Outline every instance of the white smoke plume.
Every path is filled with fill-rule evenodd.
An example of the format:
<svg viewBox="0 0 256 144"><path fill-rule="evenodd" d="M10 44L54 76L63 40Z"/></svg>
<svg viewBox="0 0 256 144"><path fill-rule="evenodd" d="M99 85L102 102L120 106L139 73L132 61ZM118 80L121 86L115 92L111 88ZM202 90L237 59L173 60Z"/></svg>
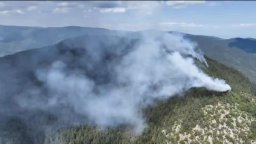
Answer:
<svg viewBox="0 0 256 144"><path fill-rule="evenodd" d="M48 97L43 100L38 100L38 97L27 99L20 98L18 102L21 107L26 108L39 108L45 110L52 108L64 106L68 106L72 108L75 114L86 117L86 120L101 127L114 127L125 124L131 126L136 133L141 133L146 126L146 123L143 117L142 109L154 103L155 100L163 100L179 94L194 87L203 87L209 90L223 92L231 90L231 87L223 80L216 78L212 78L199 69L195 63L195 59L207 64L201 52L195 49L196 44L188 40L184 39L182 35L177 35L166 33L150 32L146 32L141 35L140 40L131 50L123 55L113 63L106 62L103 66L108 70L95 69L95 74L99 71L108 72L114 75L109 82L100 85L92 78L84 73L83 69L75 70L70 69L63 61L55 61L49 68L37 70L36 75L37 79L43 83L48 92ZM101 44L99 49L87 48L95 60L86 63L91 66L98 65L97 61L102 61L104 52L108 51ZM43 97L42 93L35 90L29 92ZM113 48L110 51L114 51L119 48ZM105 79L104 75L98 79ZM32 106L31 103L37 104Z"/></svg>

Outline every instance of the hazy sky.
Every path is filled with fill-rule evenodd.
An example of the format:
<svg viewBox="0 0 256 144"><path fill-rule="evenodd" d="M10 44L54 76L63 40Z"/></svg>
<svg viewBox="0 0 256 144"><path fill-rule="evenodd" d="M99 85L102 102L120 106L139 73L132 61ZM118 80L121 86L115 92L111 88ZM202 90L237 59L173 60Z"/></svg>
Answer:
<svg viewBox="0 0 256 144"><path fill-rule="evenodd" d="M76 26L101 27L105 28L123 30L130 30L134 31L139 30L152 29L187 32L188 33L206 35L212 35L226 38L235 37L252 37L256 38L256 2L250 1L239 2L231 1L227 2L219 1L164 1L160 2L148 1L126 1L102 2L98 1L84 2L54 2L50 1L44 2L37 1L17 2L14 1L10 2L0 2L0 25L11 25L34 26L52 27L67 26L73 25Z"/></svg>

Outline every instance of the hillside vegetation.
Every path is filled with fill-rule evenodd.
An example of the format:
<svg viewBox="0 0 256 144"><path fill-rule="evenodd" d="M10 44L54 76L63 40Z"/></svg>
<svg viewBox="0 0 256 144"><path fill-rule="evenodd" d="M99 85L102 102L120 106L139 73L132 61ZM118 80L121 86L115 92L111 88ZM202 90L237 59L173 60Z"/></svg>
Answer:
<svg viewBox="0 0 256 144"><path fill-rule="evenodd" d="M214 37L205 36L187 35L186 35L188 38L197 43L197 47L203 51L207 57L208 57L217 61L218 62L231 67L237 70L246 76L251 82L256 83L256 72L255 74L256 69L255 64L256 66L256 56L255 49L254 45L256 44L256 40L246 39L237 38L231 39L222 39Z"/></svg>
<svg viewBox="0 0 256 144"><path fill-rule="evenodd" d="M249 81L249 80L236 71L223 65L218 63L211 59L207 59L209 66L208 68L202 66L205 71L212 76L225 79L232 87L232 91L224 93L211 92L201 88L192 89L184 94L183 96L177 96L163 102L158 102L158 104L149 108L145 109L145 116L149 125L140 136L134 135L124 126L116 129L101 129L91 126L83 126L66 129L62 129L55 135L48 139L45 143L79 144L128 144L132 143L137 144L153 144L190 143L255 143L256 141L256 119L255 88Z"/></svg>

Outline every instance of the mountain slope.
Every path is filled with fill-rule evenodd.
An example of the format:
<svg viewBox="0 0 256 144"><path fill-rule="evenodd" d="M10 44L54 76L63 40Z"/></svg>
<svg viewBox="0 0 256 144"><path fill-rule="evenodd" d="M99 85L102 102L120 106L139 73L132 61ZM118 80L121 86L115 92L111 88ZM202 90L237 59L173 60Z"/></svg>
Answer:
<svg viewBox="0 0 256 144"><path fill-rule="evenodd" d="M256 40L251 38L233 38L235 39L230 39L231 42L229 44L230 47L234 47L239 48L243 50L248 53L256 53Z"/></svg>
<svg viewBox="0 0 256 144"><path fill-rule="evenodd" d="M255 50L256 52L256 47L253 47L256 45L256 41L251 39L243 39L239 38L233 39L222 39L214 37L203 36L191 35L187 35L188 38L197 43L197 47L202 50L205 54L207 56L221 63L234 68L243 74L247 77L253 82L256 83L256 55Z"/></svg>
<svg viewBox="0 0 256 144"><path fill-rule="evenodd" d="M207 58L209 67L201 66L207 73L213 76L225 79L232 86L232 92L220 93L210 92L204 89L192 89L183 95L172 98L165 102L160 102L155 106L145 109L145 116L148 122L148 126L142 135L137 136L132 134L126 127L120 127L117 129L100 130L93 126L79 126L71 128L66 128L60 129L58 133L47 138L46 143L69 143L73 144L96 143L136 143L140 144L151 143L161 143L182 141L185 142L205 143L207 141L215 143L228 142L240 143L244 140L245 144L256 140L256 132L254 131L256 114L255 113L256 108L255 103L255 89L254 85L250 83L248 79L243 76L238 72L211 59ZM70 65L81 66L79 62L79 55L86 52L81 50L81 46L87 47L94 44L89 41L96 38L105 46L109 46L107 42L111 41L116 45L120 45L125 46L124 42L131 45L120 49L126 49L136 43L136 39L121 40L117 37L102 36L100 37L82 36L84 37L75 38L64 41L54 46L20 53L12 56L4 57L2 61L4 63L11 62L17 66L26 61L32 61L28 68L28 73L37 66L48 64L59 59L63 60ZM112 57L105 56L108 59ZM21 69L24 70L23 64ZM92 71L91 76L94 76ZM17 70L15 66L15 71Z"/></svg>
<svg viewBox="0 0 256 144"><path fill-rule="evenodd" d="M220 77L228 81L232 88L232 91L227 93L218 93L206 91L205 89L193 89L183 95L172 98L164 102L159 102L159 104L145 110L145 115L149 124L143 134L139 136L133 135L126 130L122 128L118 130L113 129L103 130L97 129L96 127L86 126L76 127L68 129L64 129L46 142L47 143L80 144L86 144L109 143L113 144L124 143L148 144L159 143L177 143L177 141L184 143L207 143L226 143L230 142L237 143L248 143L255 142L256 138L256 133L255 129L256 123L255 87L243 76L236 71L221 64L220 64L213 60L207 59L209 66L210 67L204 70L213 76Z"/></svg>
<svg viewBox="0 0 256 144"><path fill-rule="evenodd" d="M104 70L110 68L104 63L110 63L113 55L118 59L118 55L125 53L132 47L137 40L131 39L121 39L121 37L105 35L95 36L89 35L67 40L51 46L30 50L20 52L0 58L0 110L0 143L20 144L20 142L27 144L42 144L47 137L60 127L67 127L76 123L80 123L86 121L86 117L79 118L79 114L74 113L73 109L67 104L62 104L57 107L48 106L40 104L40 102L48 102L48 91L42 87L45 85L38 79L37 74L38 71L51 66L54 61L63 61L71 71L69 73L74 73L79 70L83 69L82 73L88 77L95 80L95 84L103 84L108 82L109 78L112 74ZM96 52L103 48L99 46L107 47L103 53ZM108 49L113 47L116 48L116 51L108 51ZM99 59L101 53L104 60ZM89 65L90 62L97 64L94 65ZM104 77L98 80L97 77ZM64 79L62 82L67 83Z"/></svg>
<svg viewBox="0 0 256 144"><path fill-rule="evenodd" d="M187 142L203 143L207 141L215 143L226 141L237 143L243 142L248 143L256 140L255 123L255 87L243 76L236 71L207 57L209 68L199 64L202 69L212 76L225 79L232 86L232 91L225 93L217 93L208 91L204 89L193 89L185 93L181 96L174 97L164 102L158 102L158 104L144 110L144 114L148 122L148 126L142 135L137 136L133 134L124 126L116 129L100 130L93 126L67 125L62 128L59 124L64 125L67 118L72 118L74 112L64 105L63 107L55 107L48 109L51 113L45 113L43 108L40 104L33 101L27 101L32 106L39 106L39 110L23 109L16 111L18 107L16 101L12 102L16 97L18 93L19 99L23 96L33 100L31 95L23 92L27 89L33 89L37 95L37 87L41 87L45 86L36 78L36 70L42 68L48 67L55 61L63 61L74 73L78 68L87 69L84 71L90 78L105 77L112 74L105 72L109 67L103 65L112 61L113 57L118 60L119 56L128 52L137 42L136 35L129 38L123 39L117 36L102 35L86 35L65 40L57 44L37 49L29 50L0 58L0 79L2 83L0 85L1 91L0 104L1 107L0 112L0 129L5 131L0 131L0 137L8 135L7 140L0 139L0 143L19 143L20 141L24 143L48 144L53 143L72 143L76 144L89 143L139 143L143 144L148 143L162 143L182 141ZM114 52L106 50L103 55L104 60L98 59L101 53L96 54L92 52L98 51L99 46L118 48ZM202 49L207 48L209 44L204 37L198 42L202 45ZM215 45L216 48L221 47L222 43L218 46L218 39L209 38L211 43ZM94 80L99 84L106 83L110 80L106 77L106 79L98 79ZM92 61L98 63L94 65L86 65L83 63ZM47 131L49 127L56 127L59 131ZM43 97L39 97L42 102L46 99ZM219 61L224 57L217 57ZM56 117L56 110L60 117ZM86 57L81 57L81 55L86 55ZM215 128L215 132L211 130ZM204 40L206 44L202 43ZM75 121L78 119L71 119Z"/></svg>

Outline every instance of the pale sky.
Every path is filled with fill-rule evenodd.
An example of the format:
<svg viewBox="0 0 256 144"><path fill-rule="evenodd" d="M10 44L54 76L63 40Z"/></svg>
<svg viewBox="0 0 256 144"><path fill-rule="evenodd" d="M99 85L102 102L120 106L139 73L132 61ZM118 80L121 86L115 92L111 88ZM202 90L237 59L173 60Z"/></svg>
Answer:
<svg viewBox="0 0 256 144"><path fill-rule="evenodd" d="M184 32L194 34L217 36L222 38L241 37L251 37L256 38L256 2L252 1L199 1L163 1L159 2L153 1L114 1L106 2L102 1L74 2L60 1L56 2L50 1L19 1L21 2L12 1L10 2L0 2L0 25L34 26L49 27L75 26L94 27L122 30L135 31L149 29Z"/></svg>

